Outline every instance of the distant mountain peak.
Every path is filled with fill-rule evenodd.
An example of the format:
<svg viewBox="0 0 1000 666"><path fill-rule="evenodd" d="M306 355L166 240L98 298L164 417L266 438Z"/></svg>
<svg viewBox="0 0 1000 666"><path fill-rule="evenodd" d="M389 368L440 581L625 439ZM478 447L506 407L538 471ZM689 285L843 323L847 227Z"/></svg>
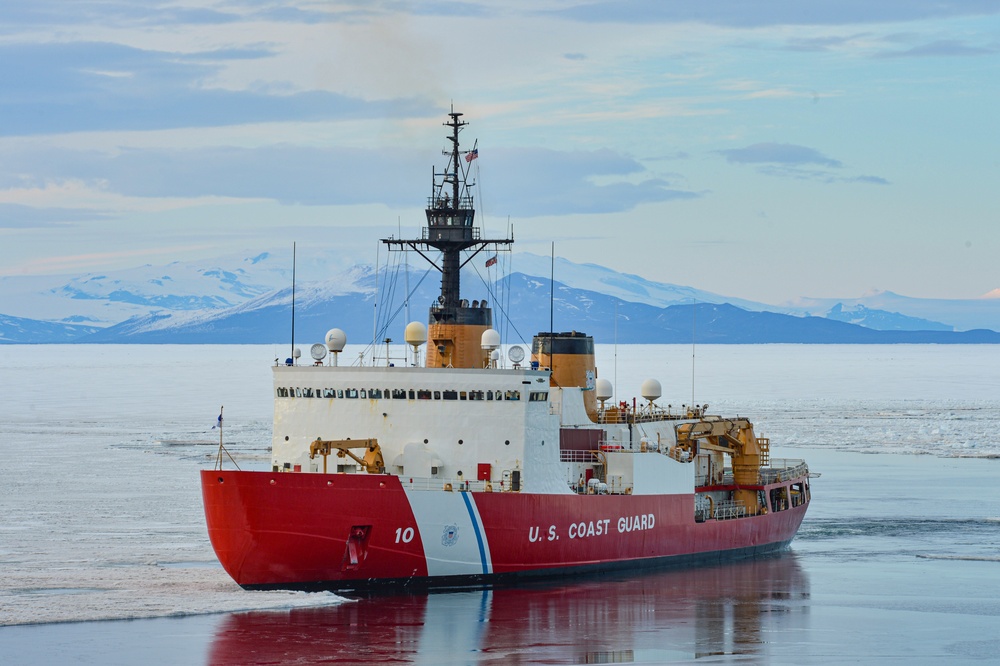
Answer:
<svg viewBox="0 0 1000 666"><path fill-rule="evenodd" d="M164 340L193 342L204 339L249 341L281 336L288 314L276 314L291 305L293 261L291 248L260 252L250 249L204 260L144 266L104 273L0 278L0 313L7 314L0 340L65 341L75 335L96 342L130 339L155 332ZM656 321L665 307L698 304L698 319L728 312L726 303L746 312L793 315L785 324L797 328L799 319L814 316L875 330L948 332L978 329L1000 330L1000 287L978 298L959 300L913 298L874 288L855 298L804 298L778 306L742 300L687 286L660 282L590 263L584 264L553 257L517 252L506 259L507 275L486 275L470 266L463 272L463 295L503 303L513 316L545 329L548 318L535 319L530 310L547 311L553 271L557 305L570 320L598 332L609 321ZM330 322L369 321L372 302L377 299L381 314L397 316L386 300L398 297L403 286L412 292L404 307L423 307L437 298L434 266L388 261L377 267L346 251L303 247L297 255L295 294L297 313L315 310L321 337ZM533 300L527 311L515 307L510 298ZM86 335L88 327L107 329L99 335ZM53 328L55 323L83 326L79 329ZM411 275L405 284L398 281L402 269ZM673 316L690 316L691 310L680 309ZM227 321L233 326L224 330L213 328ZM766 316L751 321L770 322ZM386 290L396 277L395 288Z"/></svg>
<svg viewBox="0 0 1000 666"><path fill-rule="evenodd" d="M827 311L825 318L849 323L877 330L943 331L952 331L953 327L942 323L921 318L908 316L895 312L869 308L862 304L858 303L845 307L842 302L838 302Z"/></svg>

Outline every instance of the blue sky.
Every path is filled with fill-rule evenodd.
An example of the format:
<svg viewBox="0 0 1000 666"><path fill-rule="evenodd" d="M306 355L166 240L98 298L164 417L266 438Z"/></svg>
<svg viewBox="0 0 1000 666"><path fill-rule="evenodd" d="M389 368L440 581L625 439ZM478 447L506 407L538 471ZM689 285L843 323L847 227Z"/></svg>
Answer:
<svg viewBox="0 0 1000 666"><path fill-rule="evenodd" d="M1000 246L1000 2L931 0L613 1L356 2L35 0L4 5L0 50L0 275L72 274L283 247L332 247L373 262L378 238L389 233L419 234L432 163L441 166L445 115L452 103L471 124L462 139L479 142L477 192L487 230L513 225L519 248L547 255L552 240L561 257L776 305L802 297L855 297L877 288L916 297L975 298L1000 287L996 256Z"/></svg>

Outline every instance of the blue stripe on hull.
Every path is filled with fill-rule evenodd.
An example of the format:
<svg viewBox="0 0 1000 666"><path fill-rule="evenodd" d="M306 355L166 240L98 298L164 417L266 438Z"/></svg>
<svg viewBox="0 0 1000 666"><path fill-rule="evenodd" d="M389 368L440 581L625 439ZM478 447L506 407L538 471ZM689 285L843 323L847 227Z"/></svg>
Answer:
<svg viewBox="0 0 1000 666"><path fill-rule="evenodd" d="M486 556L482 533L476 514L472 506L470 498L470 493L464 492L461 494L466 505L477 541L482 565L482 569L484 576L489 574L489 567Z"/></svg>

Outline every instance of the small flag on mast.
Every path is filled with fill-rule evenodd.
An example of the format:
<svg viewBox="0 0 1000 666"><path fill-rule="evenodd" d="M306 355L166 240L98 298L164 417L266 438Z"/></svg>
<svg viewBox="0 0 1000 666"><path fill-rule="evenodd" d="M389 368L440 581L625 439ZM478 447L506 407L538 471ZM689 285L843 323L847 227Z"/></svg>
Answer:
<svg viewBox="0 0 1000 666"><path fill-rule="evenodd" d="M496 264L497 262L497 255L494 255L494 256L486 261L485 266L487 268L492 266Z"/></svg>
<svg viewBox="0 0 1000 666"><path fill-rule="evenodd" d="M221 428L223 423L223 417L221 412L217 419L217 423L215 426L214 424L212 429Z"/></svg>
<svg viewBox="0 0 1000 666"><path fill-rule="evenodd" d="M465 160L470 163L474 160L478 158L478 150L476 147L465 155Z"/></svg>

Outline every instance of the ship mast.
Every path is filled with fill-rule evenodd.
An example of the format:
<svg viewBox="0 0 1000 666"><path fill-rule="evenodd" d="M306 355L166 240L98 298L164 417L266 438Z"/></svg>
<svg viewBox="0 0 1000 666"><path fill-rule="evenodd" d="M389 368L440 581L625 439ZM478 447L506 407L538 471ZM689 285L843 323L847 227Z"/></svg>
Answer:
<svg viewBox="0 0 1000 666"><path fill-rule="evenodd" d="M459 133L468 124L460 119L462 114L452 110L444 126L450 128L450 147L442 152L449 158L447 168L441 172L432 170L432 193L425 210L427 223L420 239L381 239L392 250L413 249L441 273L441 291L436 303L430 307L428 336L430 343L427 358L427 367L482 367L486 360L480 341L481 333L492 326L492 315L484 300L480 307L471 307L460 296L460 269L484 249L491 248L498 250L513 243L513 238L482 239L480 227L474 226L475 208L469 180L469 166L477 154L475 149L466 152L460 149ZM429 255L433 249L441 252L440 265ZM462 252L468 253L463 261Z"/></svg>

